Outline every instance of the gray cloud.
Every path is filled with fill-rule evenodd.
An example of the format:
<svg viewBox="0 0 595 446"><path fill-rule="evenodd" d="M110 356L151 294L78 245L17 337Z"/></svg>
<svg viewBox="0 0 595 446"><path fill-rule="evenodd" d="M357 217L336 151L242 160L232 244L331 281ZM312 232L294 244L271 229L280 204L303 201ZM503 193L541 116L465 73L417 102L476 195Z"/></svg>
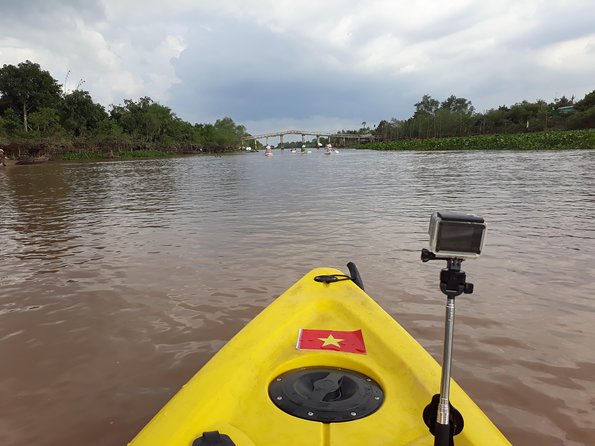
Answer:
<svg viewBox="0 0 595 446"><path fill-rule="evenodd" d="M48 25L52 23L60 22L63 17L77 16L84 20L92 22L105 19L105 11L103 3L99 0L32 0L24 1L0 0L0 10L2 13L0 16L0 23L7 23L16 20L22 25L23 23Z"/></svg>
<svg viewBox="0 0 595 446"><path fill-rule="evenodd" d="M0 63L17 63L30 58L61 80L71 70L70 89L81 78L95 99L106 105L147 95L173 109L180 117L195 122L211 122L226 115L248 126L248 131L261 132L280 126L314 126L320 130L333 130L394 117L405 119L412 115L414 104L426 93L442 101L452 94L470 99L479 111L525 100L550 99L563 95L581 97L595 88L592 80L595 69L595 3L579 0L481 2L473 0L408 2L396 0L353 1L229 0L172 0L166 5L158 0L147 0L141 5L131 0L1 2Z"/></svg>
<svg viewBox="0 0 595 446"><path fill-rule="evenodd" d="M272 118L289 114L299 119L328 112L329 107L337 108L337 116L343 116L348 111L344 107L360 97L364 92L346 66L349 62L336 67L326 63L324 54L308 44L293 39L291 35L275 33L266 28L248 27L246 23L236 22L226 24L242 31L230 35L228 27L220 27L215 23L209 31L204 30L194 34L189 46L174 63L177 75L182 81L172 88L172 101L191 104L209 114L220 115L233 112L237 118L243 120Z"/></svg>

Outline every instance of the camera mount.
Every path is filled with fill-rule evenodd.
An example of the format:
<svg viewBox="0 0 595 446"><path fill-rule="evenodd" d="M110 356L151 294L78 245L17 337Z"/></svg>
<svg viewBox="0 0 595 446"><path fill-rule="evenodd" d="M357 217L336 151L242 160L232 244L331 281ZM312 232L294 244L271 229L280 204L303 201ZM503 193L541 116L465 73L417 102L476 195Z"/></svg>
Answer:
<svg viewBox="0 0 595 446"><path fill-rule="evenodd" d="M434 253L424 248L422 249L421 258L422 262L427 262L431 260L447 260L447 268L441 270L440 279L440 290L449 298L453 298L461 294L472 294L474 288L473 283L466 283L466 273L461 270L461 265L464 259L454 258L434 255Z"/></svg>

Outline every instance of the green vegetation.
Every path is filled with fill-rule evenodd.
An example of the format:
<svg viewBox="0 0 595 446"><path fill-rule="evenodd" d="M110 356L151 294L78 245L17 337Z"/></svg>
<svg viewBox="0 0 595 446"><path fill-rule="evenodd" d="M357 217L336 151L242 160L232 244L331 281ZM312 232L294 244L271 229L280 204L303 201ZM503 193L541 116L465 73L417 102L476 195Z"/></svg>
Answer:
<svg viewBox="0 0 595 446"><path fill-rule="evenodd" d="M190 153L235 151L248 136L244 126L236 124L228 117L217 120L214 124L192 124L179 118L169 108L155 102L150 97L142 97L136 101L127 98L122 105L111 105L109 110L94 102L89 92L78 89L66 93L50 74L35 63L27 61L14 66L5 64L0 70L0 145L9 157L19 159L34 159L38 157L69 160L102 159L128 159L167 156ZM416 105L413 116L405 120L383 120L372 129L363 121L360 130L347 130L339 133L358 136L370 143L358 146L381 150L438 150L461 149L490 150L508 149L527 150L554 149L595 149L595 118L595 90L578 101L562 97L549 104L541 99L533 103L526 101L477 114L470 100L452 95L442 102L425 94ZM302 142L287 143L286 147L300 147ZM321 139L322 144L329 141Z"/></svg>
<svg viewBox="0 0 595 446"><path fill-rule="evenodd" d="M9 157L20 159L29 159L42 156L52 159L76 160L95 159L127 159L168 156L185 153L222 152L238 150L243 136L247 136L245 126L235 124L229 116L218 120L213 124L192 124L177 117L169 108L154 102L150 97L143 97L136 101L127 98L122 105L111 105L109 112L101 105L94 102L89 92L77 89L71 92L64 92L56 80L36 63L27 61L16 66L4 64L0 71L0 145Z"/></svg>
<svg viewBox="0 0 595 446"><path fill-rule="evenodd" d="M368 143L357 147L378 150L540 150L551 149L555 150L570 149L595 149L595 130L577 130L575 131L554 131L531 133L511 134L480 135L461 137L454 137L401 140Z"/></svg>
<svg viewBox="0 0 595 446"><path fill-rule="evenodd" d="M117 155L107 154L102 151L92 151L81 150L77 151L70 151L61 154L60 159L66 161L95 160L114 159L125 160L149 158L160 158L172 156L171 152L156 150L143 150L119 151Z"/></svg>
<svg viewBox="0 0 595 446"><path fill-rule="evenodd" d="M595 149L594 132L587 130L595 128L595 90L579 101L562 97L549 104L542 100L532 103L525 100L510 107L502 106L478 114L469 100L452 95L441 103L427 94L415 105L416 109L413 116L405 120L383 120L372 129L364 122L358 131L346 131L342 133L359 135L370 142L357 147L384 150L393 150L504 149L534 150L539 149Z"/></svg>

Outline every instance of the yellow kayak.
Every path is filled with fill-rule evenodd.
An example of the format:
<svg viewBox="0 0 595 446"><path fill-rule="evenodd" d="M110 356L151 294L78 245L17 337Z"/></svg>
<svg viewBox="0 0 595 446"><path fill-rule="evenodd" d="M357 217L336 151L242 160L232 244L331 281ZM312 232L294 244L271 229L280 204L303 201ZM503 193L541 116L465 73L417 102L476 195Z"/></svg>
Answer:
<svg viewBox="0 0 595 446"><path fill-rule="evenodd" d="M136 446L266 446L433 445L434 438L423 419L435 417L426 408L439 389L441 373L440 365L388 314L359 287L338 269L318 268L308 273L259 314L218 352L161 410L129 444ZM450 401L462 416L464 422L458 422L454 445L506 445L510 444L480 409L455 382L451 380ZM334 276L336 281L317 281L322 276Z"/></svg>

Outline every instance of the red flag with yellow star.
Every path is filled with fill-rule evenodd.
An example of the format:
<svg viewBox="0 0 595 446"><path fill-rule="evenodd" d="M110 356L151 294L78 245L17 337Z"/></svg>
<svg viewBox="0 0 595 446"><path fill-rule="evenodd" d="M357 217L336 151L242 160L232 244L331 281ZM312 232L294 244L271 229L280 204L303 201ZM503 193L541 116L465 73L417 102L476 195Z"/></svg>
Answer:
<svg viewBox="0 0 595 446"><path fill-rule="evenodd" d="M307 350L327 350L356 353L365 354L366 350L361 330L349 331L312 329L300 329L296 348Z"/></svg>

